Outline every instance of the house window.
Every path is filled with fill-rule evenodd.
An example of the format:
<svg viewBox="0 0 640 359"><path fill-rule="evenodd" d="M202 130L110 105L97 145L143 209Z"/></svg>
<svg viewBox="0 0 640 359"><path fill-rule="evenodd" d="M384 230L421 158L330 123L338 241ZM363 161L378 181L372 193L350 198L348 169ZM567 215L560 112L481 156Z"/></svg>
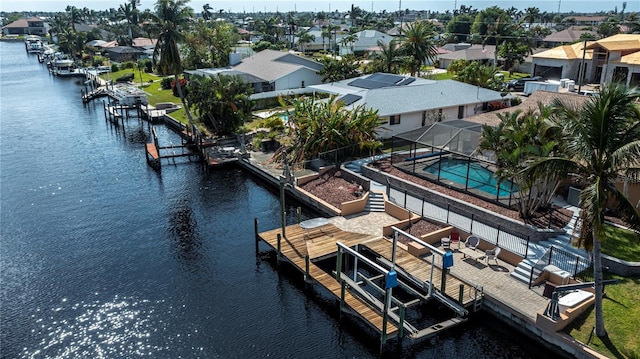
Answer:
<svg viewBox="0 0 640 359"><path fill-rule="evenodd" d="M464 106L459 106L458 109L458 119L462 119L464 116Z"/></svg>
<svg viewBox="0 0 640 359"><path fill-rule="evenodd" d="M394 115L390 116L390 125L395 125L400 124L400 120L401 116L399 115Z"/></svg>
<svg viewBox="0 0 640 359"><path fill-rule="evenodd" d="M425 111L422 112L422 118L421 125L423 128L426 124L426 122L427 112Z"/></svg>

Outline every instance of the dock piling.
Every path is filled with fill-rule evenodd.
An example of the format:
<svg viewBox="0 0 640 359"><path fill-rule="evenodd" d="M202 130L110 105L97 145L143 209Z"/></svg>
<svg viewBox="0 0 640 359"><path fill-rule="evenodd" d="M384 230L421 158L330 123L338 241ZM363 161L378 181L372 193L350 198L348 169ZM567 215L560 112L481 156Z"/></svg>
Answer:
<svg viewBox="0 0 640 359"><path fill-rule="evenodd" d="M346 283L344 280L340 280L341 286L340 305L340 313L341 315L344 309L345 299Z"/></svg>
<svg viewBox="0 0 640 359"><path fill-rule="evenodd" d="M278 265L281 259L281 239L282 237L280 233L278 233L277 236L277 261Z"/></svg>
<svg viewBox="0 0 640 359"><path fill-rule="evenodd" d="M255 246L255 250L256 256L259 252L259 243L260 237L258 233L258 219L256 218L254 218L254 224Z"/></svg>
<svg viewBox="0 0 640 359"><path fill-rule="evenodd" d="M304 279L306 283L309 283L311 281L311 277L309 271L310 258L308 254L306 255L305 256L305 272Z"/></svg>

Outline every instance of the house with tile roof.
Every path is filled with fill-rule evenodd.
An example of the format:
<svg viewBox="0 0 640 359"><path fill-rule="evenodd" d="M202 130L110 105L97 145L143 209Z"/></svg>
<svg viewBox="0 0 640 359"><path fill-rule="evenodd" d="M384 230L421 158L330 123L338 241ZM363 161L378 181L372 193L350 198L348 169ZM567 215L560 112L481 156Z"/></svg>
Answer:
<svg viewBox="0 0 640 359"><path fill-rule="evenodd" d="M361 105L378 111L380 117L388 121L379 130L377 135L381 138L389 138L394 135L416 129L435 122L465 118L486 111L492 107L502 107L508 105L510 97L495 91L452 80L437 81L383 73L377 73L326 84L309 86L316 91L336 95L349 109Z"/></svg>
<svg viewBox="0 0 640 359"><path fill-rule="evenodd" d="M19 19L13 22L2 27L2 31L5 36L10 35L46 35L48 30L45 24L44 20L37 17L31 17L24 19Z"/></svg>
<svg viewBox="0 0 640 359"><path fill-rule="evenodd" d="M572 106L580 106L590 99L588 96L582 96L575 93L567 92L555 92L539 90L532 93L529 97L524 97L522 102L520 104L507 108L500 109L495 111L481 113L464 119L471 122L493 126L498 126L501 121L498 116L500 114L510 113L512 114L518 111L525 113L530 111L537 112L540 104L545 105L550 105L556 98Z"/></svg>
<svg viewBox="0 0 640 359"><path fill-rule="evenodd" d="M586 28L582 26L572 26L564 30L555 32L545 37L542 41L545 47L552 47L559 46L567 44L573 44L581 41L581 37L586 34L592 35L594 39L598 36L596 31Z"/></svg>

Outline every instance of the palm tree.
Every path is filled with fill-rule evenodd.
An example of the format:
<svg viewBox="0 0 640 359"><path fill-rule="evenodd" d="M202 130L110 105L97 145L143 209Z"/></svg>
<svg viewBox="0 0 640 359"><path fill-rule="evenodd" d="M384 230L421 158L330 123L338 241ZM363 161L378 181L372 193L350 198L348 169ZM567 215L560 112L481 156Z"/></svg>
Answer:
<svg viewBox="0 0 640 359"><path fill-rule="evenodd" d="M540 10L536 7L530 7L525 10L525 15L523 18L523 20L528 22L529 24L530 29L532 25L540 15Z"/></svg>
<svg viewBox="0 0 640 359"><path fill-rule="evenodd" d="M350 45L351 52L352 54L354 49L353 47L354 43L358 40L358 36L354 34L348 34L341 39L340 43L344 46Z"/></svg>
<svg viewBox="0 0 640 359"><path fill-rule="evenodd" d="M330 31L326 28L323 28L321 34L323 47L323 51L326 51L325 44L325 38L331 39L331 35Z"/></svg>
<svg viewBox="0 0 640 359"><path fill-rule="evenodd" d="M305 52L306 50L306 46L314 41L315 41L315 36L311 34L310 34L307 29L306 31L302 31L298 33L297 38L298 36L298 41L297 41L299 48L300 46L300 51Z"/></svg>
<svg viewBox="0 0 640 359"><path fill-rule="evenodd" d="M640 111L635 102L640 98L640 94L619 84L612 84L602 89L598 96L594 96L581 107L576 107L556 99L553 104L555 115L564 128L566 148L564 157L543 157L531 162L524 175L542 176L549 173L575 177L587 184L580 194L582 227L580 243L592 248L595 289L595 330L598 337L606 336L603 314L603 279L601 251L604 229L605 213L609 200L616 205L617 213L634 228L640 228L640 213L628 199L614 185L620 175L637 178L640 173Z"/></svg>
<svg viewBox="0 0 640 359"><path fill-rule="evenodd" d="M213 8L207 3L203 5L203 7L202 16L205 21L207 21L211 19L211 10L213 10Z"/></svg>
<svg viewBox="0 0 640 359"><path fill-rule="evenodd" d="M186 5L190 0L157 0L155 7L156 14L152 14L155 21L161 28L153 55L153 60L159 70L163 74L173 74L177 90L189 121L189 126L193 125L193 120L181 88L179 80L179 76L183 71L182 62L180 56L178 44L184 40L184 36L182 32L187 28L190 20L194 17L193 10Z"/></svg>
<svg viewBox="0 0 640 359"><path fill-rule="evenodd" d="M400 66L405 63L406 59L402 54L398 46L397 41L392 40L386 45L379 39L377 43L381 51L376 53L372 56L373 61L380 64L384 72L389 73L397 73Z"/></svg>
<svg viewBox="0 0 640 359"><path fill-rule="evenodd" d="M49 24L50 28L49 32L52 40L53 42L53 34L55 34L59 39L59 35L65 31L68 27L68 21L64 13L59 13L55 15L54 16L52 20Z"/></svg>
<svg viewBox="0 0 640 359"><path fill-rule="evenodd" d="M340 28L339 26L331 23L327 26L327 28L330 34L333 33L334 43L332 48L331 46L331 40L330 42L330 46L331 47L335 57L335 51L337 47L337 32Z"/></svg>
<svg viewBox="0 0 640 359"><path fill-rule="evenodd" d="M550 108L539 104L537 111L530 110L524 113L519 110L503 113L497 115L501 122L497 127L483 125L482 132L482 138L478 146L482 150L489 150L495 152L497 169L495 175L499 182L514 183L519 190L516 196L519 214L524 219L528 219L541 207L547 206L556 189L558 178L553 176L548 176L542 179L522 175L521 171L526 164L526 160L534 156L547 156L561 149L560 142L560 129L553 121L549 120Z"/></svg>
<svg viewBox="0 0 640 359"><path fill-rule="evenodd" d="M67 17L74 32L76 32L76 29L75 24L80 23L81 20L83 16L82 15L82 10L74 6L67 6L65 10L66 10L67 14Z"/></svg>
<svg viewBox="0 0 640 359"><path fill-rule="evenodd" d="M121 4L118 10L119 18L126 21L127 25L127 30L129 41L128 41L131 46L133 38L132 25L137 25L138 19L138 10L134 8L131 3L125 3Z"/></svg>
<svg viewBox="0 0 640 359"><path fill-rule="evenodd" d="M307 97L291 99L288 104L294 109L289 114L289 121L293 123L292 130L293 141L290 146L283 146L273 158L283 160L282 156L286 153L290 162L300 162L317 157L319 153L357 144L362 148L372 151L381 146L381 142L376 138L377 132L384 121L378 115L377 110L366 108L361 104L352 109L347 109L343 101L338 101L337 96L334 96L327 101L318 101L314 98Z"/></svg>
<svg viewBox="0 0 640 359"><path fill-rule="evenodd" d="M404 36L405 40L402 45L405 54L411 58L409 65L411 76L420 75L420 68L425 62L427 60L435 61L437 57L437 53L435 45L433 41L434 32L431 24L423 21L416 21L407 26Z"/></svg>

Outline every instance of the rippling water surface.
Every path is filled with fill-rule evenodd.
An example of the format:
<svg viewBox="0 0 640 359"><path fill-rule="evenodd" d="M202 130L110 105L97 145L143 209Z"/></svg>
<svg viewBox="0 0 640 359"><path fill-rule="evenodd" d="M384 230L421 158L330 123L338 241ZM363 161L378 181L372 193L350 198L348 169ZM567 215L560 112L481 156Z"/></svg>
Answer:
<svg viewBox="0 0 640 359"><path fill-rule="evenodd" d="M164 358L249 358L262 357L317 358L378 357L378 338L348 317L340 318L337 304L321 290L305 287L300 275L285 265L277 269L270 253L254 254L253 218L258 218L261 230L278 227L278 194L236 168L208 173L195 163L165 164L159 174L145 164L144 145L149 131L136 120L130 120L125 127L116 128L105 122L101 103L83 106L80 98L81 80L51 77L35 57L27 55L23 43L0 43L0 156L1 356L7 358ZM420 357L532 358L551 354L534 349L536 344L507 330L496 332L495 318L480 316L472 322L409 349L388 348L385 356ZM179 138L163 126L156 127L162 144L179 143ZM298 206L292 202L289 212Z"/></svg>

